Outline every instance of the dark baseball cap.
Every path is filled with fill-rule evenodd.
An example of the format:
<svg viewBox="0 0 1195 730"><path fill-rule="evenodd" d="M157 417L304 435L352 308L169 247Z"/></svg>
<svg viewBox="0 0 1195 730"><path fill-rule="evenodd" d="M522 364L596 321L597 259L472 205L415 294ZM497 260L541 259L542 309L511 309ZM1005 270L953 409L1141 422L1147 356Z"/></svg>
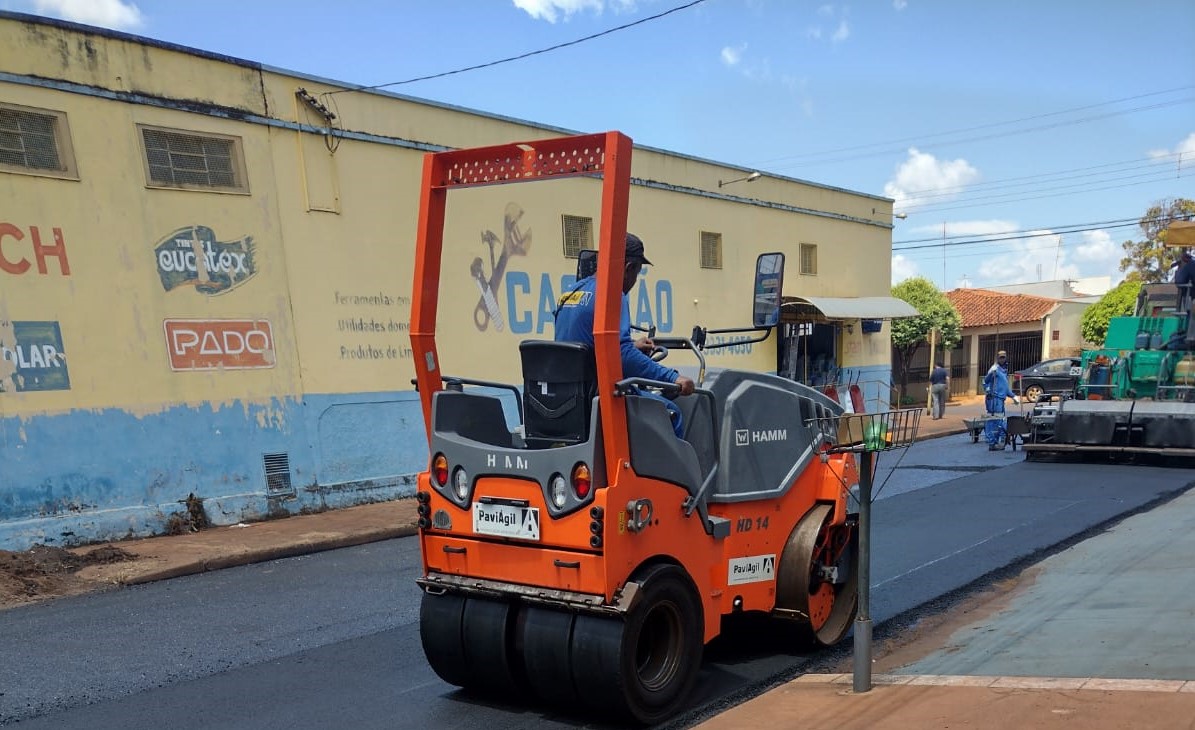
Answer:
<svg viewBox="0 0 1195 730"><path fill-rule="evenodd" d="M645 256L643 242L635 235L628 232L626 236L625 259L626 263L638 262L647 265L653 265Z"/></svg>

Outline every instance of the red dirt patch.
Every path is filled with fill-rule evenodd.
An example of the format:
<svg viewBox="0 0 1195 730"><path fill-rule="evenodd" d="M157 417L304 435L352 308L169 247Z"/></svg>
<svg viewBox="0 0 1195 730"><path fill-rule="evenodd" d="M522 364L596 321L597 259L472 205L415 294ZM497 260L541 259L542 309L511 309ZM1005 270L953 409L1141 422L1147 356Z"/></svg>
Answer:
<svg viewBox="0 0 1195 730"><path fill-rule="evenodd" d="M84 567L122 562L135 559L133 555L115 546L106 545L81 554L61 548L37 545L27 551L15 552L0 550L0 608L78 593L95 588L90 583L79 579L75 574Z"/></svg>

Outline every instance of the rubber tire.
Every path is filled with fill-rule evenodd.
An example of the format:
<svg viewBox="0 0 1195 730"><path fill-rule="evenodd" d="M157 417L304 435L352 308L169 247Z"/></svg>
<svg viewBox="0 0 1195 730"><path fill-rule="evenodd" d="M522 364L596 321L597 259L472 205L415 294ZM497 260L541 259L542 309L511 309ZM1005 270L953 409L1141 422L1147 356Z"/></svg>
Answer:
<svg viewBox="0 0 1195 730"><path fill-rule="evenodd" d="M580 697L593 712L647 725L656 724L678 713L684 706L696 680L704 651L702 608L698 595L686 573L676 565L658 564L631 579L641 584L640 595L623 621L588 615L577 615L574 624L572 646L572 665L575 685L584 689ZM643 657L641 652L655 649L651 655Z"/></svg>
<svg viewBox="0 0 1195 730"><path fill-rule="evenodd" d="M1027 401L1033 403L1037 402L1044 394L1044 389L1034 384L1025 390L1024 396Z"/></svg>
<svg viewBox="0 0 1195 730"><path fill-rule="evenodd" d="M574 706L579 700L579 694L573 679L571 655L574 615L568 612L528 605L519 612L516 644L520 653L530 689L534 695L548 704L564 707Z"/></svg>
<svg viewBox="0 0 1195 730"><path fill-rule="evenodd" d="M430 666L437 675L447 683L460 687L465 687L469 680L470 673L461 633L462 618L466 600L463 596L452 594L435 594L424 592L420 608L420 637L424 653Z"/></svg>

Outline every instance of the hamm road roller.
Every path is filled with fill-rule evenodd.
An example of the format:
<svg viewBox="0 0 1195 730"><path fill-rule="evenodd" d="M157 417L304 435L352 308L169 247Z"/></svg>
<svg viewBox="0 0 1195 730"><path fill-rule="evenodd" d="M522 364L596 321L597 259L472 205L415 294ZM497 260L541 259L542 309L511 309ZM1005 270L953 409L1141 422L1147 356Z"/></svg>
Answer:
<svg viewBox="0 0 1195 730"><path fill-rule="evenodd" d="M620 358L620 318L632 142L618 131L427 154L423 171L410 331L417 384L429 445L429 468L418 476L417 501L423 567L420 636L429 665L447 682L476 692L551 704L568 710L650 725L683 711L701 664L704 646L721 632L724 617L739 614L772 615L776 631L827 646L848 632L857 609L858 521L847 509L847 494L859 481L854 456L834 449L842 406L810 388L773 375L727 369L705 374L702 329L691 338L657 339L657 357L679 349L700 362L697 391L681 397L675 384L624 378ZM461 187L538 182L580 176L602 179L592 349L579 343L527 340L519 343L522 383L506 384L456 377L438 354L436 325L448 192ZM757 342L765 339L778 320L784 255L760 255L754 289L743 297ZM663 401L640 395L646 389L672 398L683 414L684 437L678 439ZM509 423L498 388L519 393L521 424Z"/></svg>

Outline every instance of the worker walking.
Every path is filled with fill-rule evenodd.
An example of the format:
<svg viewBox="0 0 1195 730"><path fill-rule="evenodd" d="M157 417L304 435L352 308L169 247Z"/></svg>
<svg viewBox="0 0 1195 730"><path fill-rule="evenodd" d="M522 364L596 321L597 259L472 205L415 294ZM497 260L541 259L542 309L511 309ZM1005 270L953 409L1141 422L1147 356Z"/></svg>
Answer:
<svg viewBox="0 0 1195 730"><path fill-rule="evenodd" d="M985 396L985 409L990 416L998 416L998 418L988 418L985 423L985 435L990 450L1004 450L1007 438L1007 424L1005 418L1005 401L1009 396L1019 403L1019 399L1011 390L1007 367L1007 352L1002 350L997 353L996 363L989 369L983 380Z"/></svg>
<svg viewBox="0 0 1195 730"><path fill-rule="evenodd" d="M944 415L945 407L949 392L949 374L940 360L933 369L930 375L931 401L931 416L933 420L940 420Z"/></svg>

